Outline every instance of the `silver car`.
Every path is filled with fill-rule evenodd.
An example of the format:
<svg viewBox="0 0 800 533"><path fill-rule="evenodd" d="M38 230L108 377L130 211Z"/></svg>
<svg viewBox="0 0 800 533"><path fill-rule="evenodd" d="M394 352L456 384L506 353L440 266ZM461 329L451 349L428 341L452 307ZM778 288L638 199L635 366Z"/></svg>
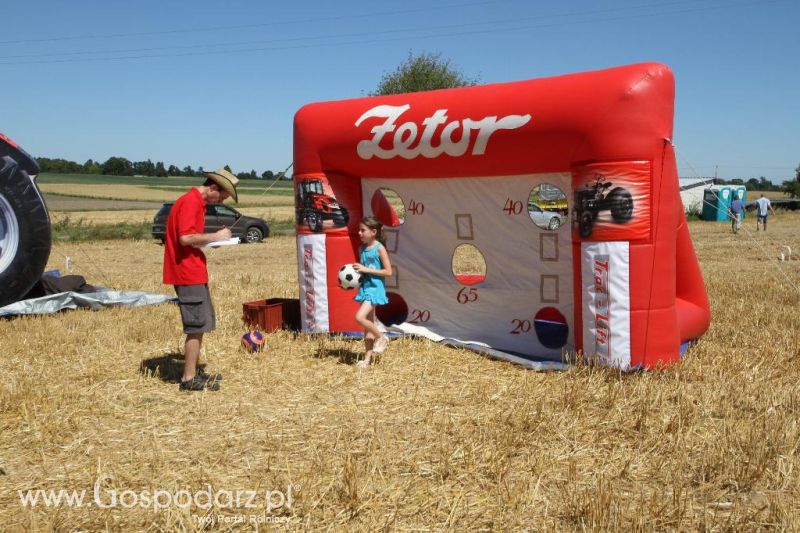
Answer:
<svg viewBox="0 0 800 533"><path fill-rule="evenodd" d="M544 210L536 204L528 203L528 209L529 215L534 223L541 228L551 230L557 230L566 220L565 216L553 211Z"/></svg>

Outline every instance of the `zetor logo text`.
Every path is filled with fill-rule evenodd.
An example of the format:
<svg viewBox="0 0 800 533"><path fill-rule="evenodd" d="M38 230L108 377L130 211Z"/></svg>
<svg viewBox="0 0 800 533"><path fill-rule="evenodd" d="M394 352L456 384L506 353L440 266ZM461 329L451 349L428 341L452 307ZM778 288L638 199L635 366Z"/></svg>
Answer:
<svg viewBox="0 0 800 533"><path fill-rule="evenodd" d="M368 120L377 118L384 120L370 129L373 135L372 139L360 141L357 146L357 154L363 159L368 160L374 156L383 159L390 159L398 156L407 159L412 159L420 155L427 158L434 158L444 153L454 157L463 156L472 142L471 155L484 155L490 136L496 131L520 128L530 121L532 115L508 115L501 118L494 116L488 116L478 120L467 118L448 122L447 109L439 109L423 120L421 126L410 121L397 125L398 118L412 106L407 104L401 106L379 105L363 113L355 123L356 128ZM390 149L381 148L382 139L393 132ZM453 134L461 130L458 140L453 140Z"/></svg>

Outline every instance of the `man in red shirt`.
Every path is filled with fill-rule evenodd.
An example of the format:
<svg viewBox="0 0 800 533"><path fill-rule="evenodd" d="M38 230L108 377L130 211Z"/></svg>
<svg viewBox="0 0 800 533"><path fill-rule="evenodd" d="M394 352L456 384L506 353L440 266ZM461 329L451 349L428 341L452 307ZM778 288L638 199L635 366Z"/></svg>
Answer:
<svg viewBox="0 0 800 533"><path fill-rule="evenodd" d="M208 286L208 275L205 256L200 248L212 242L231 239L231 229L223 228L213 233L205 233L205 210L207 204L219 204L230 196L238 203L236 189L239 179L225 168L205 173L206 179L202 186L194 187L178 199L172 207L167 222L164 253L163 283L174 285L178 298L184 332L186 336L184 351L184 369L179 390L199 391L204 389L219 390L220 374L210 375L198 368L198 363L203 334L215 330L216 318Z"/></svg>

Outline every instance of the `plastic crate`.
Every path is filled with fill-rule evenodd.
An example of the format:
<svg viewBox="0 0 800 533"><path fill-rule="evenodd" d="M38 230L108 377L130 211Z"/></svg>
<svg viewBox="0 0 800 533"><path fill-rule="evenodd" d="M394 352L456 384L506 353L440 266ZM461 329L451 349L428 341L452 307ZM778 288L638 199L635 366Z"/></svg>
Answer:
<svg viewBox="0 0 800 533"><path fill-rule="evenodd" d="M263 332L272 332L280 329L299 330L300 324L300 307L298 299L282 298L272 298L243 303L243 322L245 326L256 326Z"/></svg>

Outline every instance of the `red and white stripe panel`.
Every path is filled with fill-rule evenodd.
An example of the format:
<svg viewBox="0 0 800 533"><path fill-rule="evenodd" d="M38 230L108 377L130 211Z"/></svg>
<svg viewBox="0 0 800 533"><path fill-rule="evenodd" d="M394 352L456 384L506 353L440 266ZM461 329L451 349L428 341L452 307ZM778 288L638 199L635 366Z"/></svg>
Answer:
<svg viewBox="0 0 800 533"><path fill-rule="evenodd" d="M631 328L630 297L630 259L628 242L584 242L581 246L581 278L583 290L582 298L583 352L591 358L595 357L604 364L629 370L631 362L630 332Z"/></svg>
<svg viewBox="0 0 800 533"><path fill-rule="evenodd" d="M326 332L330 331L328 298L326 244L326 234L321 234L297 235L297 252L298 278L300 287L301 317L302 330L308 332Z"/></svg>

